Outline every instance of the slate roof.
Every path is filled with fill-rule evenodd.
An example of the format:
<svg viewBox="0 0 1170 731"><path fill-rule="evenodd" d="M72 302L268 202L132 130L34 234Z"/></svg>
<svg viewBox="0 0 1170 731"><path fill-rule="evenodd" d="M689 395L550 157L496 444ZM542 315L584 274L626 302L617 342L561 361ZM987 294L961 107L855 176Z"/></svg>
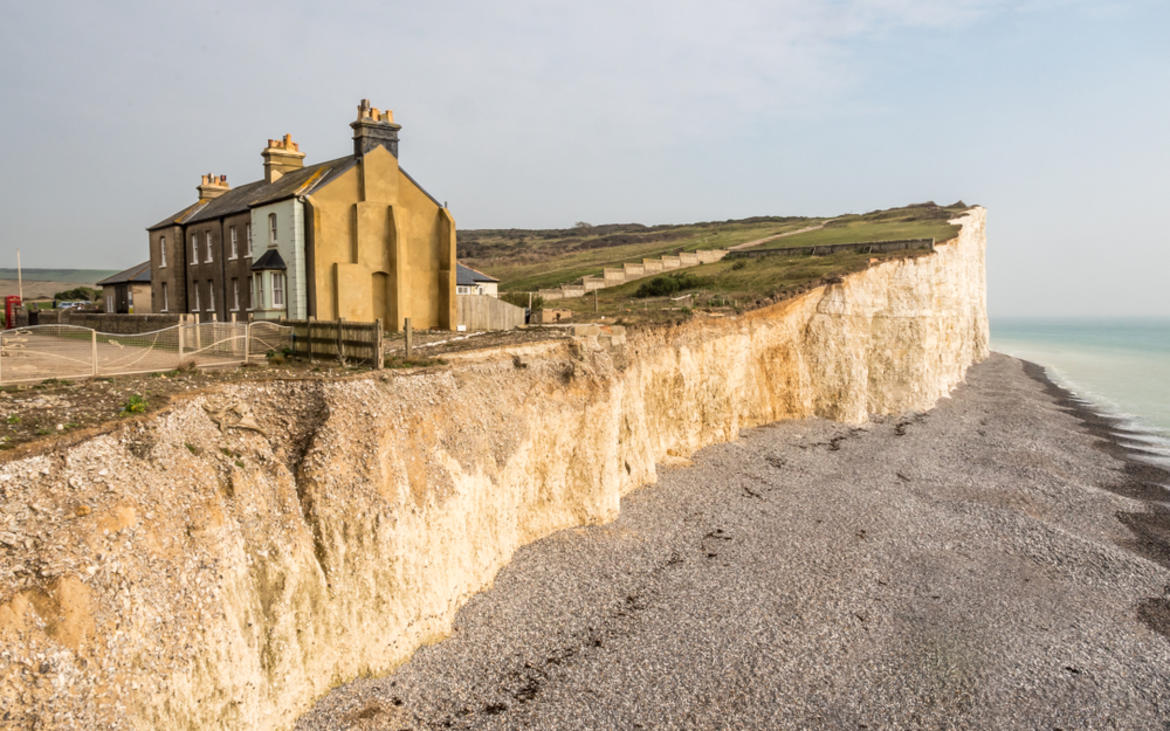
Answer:
<svg viewBox="0 0 1170 731"><path fill-rule="evenodd" d="M286 264L276 248L269 248L252 265L252 271L275 270L287 270Z"/></svg>
<svg viewBox="0 0 1170 731"><path fill-rule="evenodd" d="M357 164L357 159L351 154L286 173L270 184L262 180L253 181L236 187L213 199L202 199L146 229L152 230L177 224L197 223L243 212L253 207L308 193L334 179ZM400 171L425 195L437 205L443 205L401 167Z"/></svg>
<svg viewBox="0 0 1170 731"><path fill-rule="evenodd" d="M201 199L195 203L190 205L176 213L147 228L148 231L177 224L185 223L187 219L210 201Z"/></svg>
<svg viewBox="0 0 1170 731"><path fill-rule="evenodd" d="M352 167L356 159L351 155L305 167L286 173L272 183L261 180L251 182L235 188L212 200L204 207L190 216L186 223L196 223L246 211L251 207L273 202L306 193Z"/></svg>
<svg viewBox="0 0 1170 731"><path fill-rule="evenodd" d="M106 278L96 283L99 286L132 283L137 284L142 283L149 284L151 281L151 264L149 260Z"/></svg>
<svg viewBox="0 0 1170 731"><path fill-rule="evenodd" d="M473 286L478 282L498 282L499 280L477 270L457 262L457 286Z"/></svg>

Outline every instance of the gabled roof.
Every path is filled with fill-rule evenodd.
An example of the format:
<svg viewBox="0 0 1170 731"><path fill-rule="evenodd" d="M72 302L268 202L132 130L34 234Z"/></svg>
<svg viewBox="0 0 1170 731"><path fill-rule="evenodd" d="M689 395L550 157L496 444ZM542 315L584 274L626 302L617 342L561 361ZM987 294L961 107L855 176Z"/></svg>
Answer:
<svg viewBox="0 0 1170 731"><path fill-rule="evenodd" d="M287 270L286 264L276 248L269 248L252 265L252 271L275 270Z"/></svg>
<svg viewBox="0 0 1170 731"><path fill-rule="evenodd" d="M271 183L260 180L251 182L233 189L212 200L184 223L196 223L246 211L252 207L304 194L332 179L355 164L355 158L351 155L305 167L286 173Z"/></svg>
<svg viewBox="0 0 1170 731"><path fill-rule="evenodd" d="M202 199L190 205L176 213L147 228L148 231L179 224L185 223L189 217L198 211L210 201L206 199Z"/></svg>
<svg viewBox="0 0 1170 731"><path fill-rule="evenodd" d="M125 283L133 283L137 284L142 283L149 284L151 281L151 264L149 260L106 278L96 283L98 286L122 284Z"/></svg>
<svg viewBox="0 0 1170 731"><path fill-rule="evenodd" d="M354 166L358 161L352 154L285 173L271 184L259 179L229 190L216 198L201 200L151 226L146 230L152 230L172 225L197 223L243 212L253 207L309 193L333 180ZM425 195L439 207L443 205L416 181L400 165L399 170Z"/></svg>
<svg viewBox="0 0 1170 731"><path fill-rule="evenodd" d="M498 282L499 280L477 270L457 262L457 286L472 286L479 282Z"/></svg>

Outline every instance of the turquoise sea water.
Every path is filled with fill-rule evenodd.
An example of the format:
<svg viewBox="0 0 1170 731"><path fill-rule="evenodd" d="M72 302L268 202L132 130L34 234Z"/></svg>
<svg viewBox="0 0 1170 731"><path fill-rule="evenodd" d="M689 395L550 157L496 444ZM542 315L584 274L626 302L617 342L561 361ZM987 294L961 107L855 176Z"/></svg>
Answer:
<svg viewBox="0 0 1170 731"><path fill-rule="evenodd" d="M1096 405L1103 412L1121 417L1150 433L1149 441L1170 453L1170 319L991 319L991 349L1043 365L1055 382Z"/></svg>

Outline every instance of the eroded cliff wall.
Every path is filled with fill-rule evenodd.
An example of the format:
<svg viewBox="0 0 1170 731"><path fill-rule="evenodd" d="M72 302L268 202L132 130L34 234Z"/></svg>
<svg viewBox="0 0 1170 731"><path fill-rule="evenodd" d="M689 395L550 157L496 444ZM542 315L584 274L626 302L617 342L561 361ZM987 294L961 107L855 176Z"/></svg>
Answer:
<svg viewBox="0 0 1170 731"><path fill-rule="evenodd" d="M442 370L331 381L227 386L61 450L0 465L0 724L38 722L48 727L285 727L320 694L355 675L387 672L421 644L443 636L460 604L487 585L520 545L565 527L612 520L624 493L655 480L655 466L769 421L815 415L854 423L878 414L928 409L962 380L966 367L987 355L983 209L965 215L961 235L928 256L884 263L796 298L734 318L697 319L676 328L634 334L622 349L593 348L585 341L467 354Z"/></svg>

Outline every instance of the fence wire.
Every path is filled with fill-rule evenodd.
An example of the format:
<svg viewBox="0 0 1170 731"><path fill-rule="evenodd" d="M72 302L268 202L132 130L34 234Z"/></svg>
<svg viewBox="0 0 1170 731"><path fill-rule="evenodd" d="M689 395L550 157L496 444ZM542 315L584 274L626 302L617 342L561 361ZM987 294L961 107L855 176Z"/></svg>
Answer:
<svg viewBox="0 0 1170 731"><path fill-rule="evenodd" d="M32 326L0 331L0 384L39 381L51 378L66 379L133 374L165 371L188 365L200 367L242 364L251 359L263 360L266 353L290 348L292 340L292 328L269 322L210 322L181 324L151 332L126 334L106 333L79 326L55 324Z"/></svg>

